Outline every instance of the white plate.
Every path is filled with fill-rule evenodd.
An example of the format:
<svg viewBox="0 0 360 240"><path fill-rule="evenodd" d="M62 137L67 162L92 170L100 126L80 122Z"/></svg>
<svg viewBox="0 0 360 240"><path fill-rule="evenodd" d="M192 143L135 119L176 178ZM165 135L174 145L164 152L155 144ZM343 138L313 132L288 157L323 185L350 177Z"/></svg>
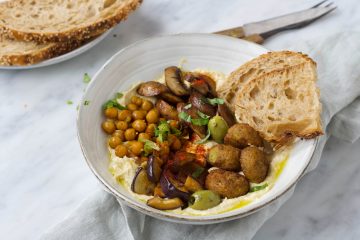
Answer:
<svg viewBox="0 0 360 240"><path fill-rule="evenodd" d="M88 87L83 99L90 101L89 105L80 107L77 120L79 141L86 160L91 170L109 192L129 206L151 216L169 221L193 224L205 224L222 222L243 217L260 209L277 199L292 187L304 172L309 163L315 148L317 140L300 141L296 143L291 153L285 168L272 189L255 201L241 208L217 215L203 216L185 216L159 210L149 207L144 203L137 200L115 181L108 170L109 159L106 143L107 136L102 132L100 125L104 119L102 112L102 105L117 92L127 90L131 85L140 81L146 81L155 79L162 73L164 68L170 65L178 65L181 60L186 59L184 67L189 70L197 68L206 68L228 74L246 61L268 51L266 49L253 43L229 37L209 34L178 34L180 35L165 36L147 39L133 44L114 55L96 74Z"/></svg>
<svg viewBox="0 0 360 240"><path fill-rule="evenodd" d="M17 70L30 69L43 67L59 63L68 60L77 56L92 48L108 36L112 31L112 29L109 30L93 40L84 45L80 46L82 47L77 48L72 51L56 57L46 60L43 61L36 64L25 66L0 66L0 70Z"/></svg>

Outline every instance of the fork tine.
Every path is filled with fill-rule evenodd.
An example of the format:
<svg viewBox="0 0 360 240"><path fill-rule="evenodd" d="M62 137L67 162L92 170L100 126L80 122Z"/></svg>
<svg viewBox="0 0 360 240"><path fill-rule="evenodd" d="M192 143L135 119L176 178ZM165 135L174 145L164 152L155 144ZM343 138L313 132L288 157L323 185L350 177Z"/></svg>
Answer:
<svg viewBox="0 0 360 240"><path fill-rule="evenodd" d="M315 5L310 8L314 8L318 7L324 3L328 1L326 0L324 0Z"/></svg>
<svg viewBox="0 0 360 240"><path fill-rule="evenodd" d="M328 7L334 4L335 3L331 2L324 7Z"/></svg>
<svg viewBox="0 0 360 240"><path fill-rule="evenodd" d="M330 8L325 12L319 16L310 20L304 22L298 25L300 26L297 27L303 27L321 18L335 10L338 7L334 5L334 7Z"/></svg>

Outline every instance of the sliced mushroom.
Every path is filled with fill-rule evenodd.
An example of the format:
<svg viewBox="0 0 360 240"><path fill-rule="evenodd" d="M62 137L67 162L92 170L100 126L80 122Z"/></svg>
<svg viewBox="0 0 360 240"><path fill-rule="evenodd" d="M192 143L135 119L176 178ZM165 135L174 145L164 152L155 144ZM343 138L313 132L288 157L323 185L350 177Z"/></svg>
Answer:
<svg viewBox="0 0 360 240"><path fill-rule="evenodd" d="M165 117L166 119L173 120L177 120L178 118L178 113L176 109L172 106L163 100L158 100L156 104L156 107L159 112L161 116Z"/></svg>
<svg viewBox="0 0 360 240"><path fill-rule="evenodd" d="M206 136L206 132L207 132L206 126L199 126L189 123L187 123L192 130L201 138L204 138ZM190 108L185 110L186 113L189 114L192 119L200 118L199 117L198 112L197 114L198 109L193 106Z"/></svg>
<svg viewBox="0 0 360 240"><path fill-rule="evenodd" d="M166 84L168 87L175 95L180 96L184 96L189 95L189 92L184 83L183 83L181 70L178 67L174 66L170 66L172 67L167 67L165 70L165 80Z"/></svg>
<svg viewBox="0 0 360 240"><path fill-rule="evenodd" d="M218 106L218 110L217 110L219 115L225 120L229 127L230 127L236 123L236 120L234 115L231 110L230 110L226 104L226 103L222 104L219 104Z"/></svg>
<svg viewBox="0 0 360 240"><path fill-rule="evenodd" d="M172 104L176 104L182 102L184 102L182 101L184 100L179 97L169 92L165 92L165 93L160 94L160 98L161 98L166 101Z"/></svg>
<svg viewBox="0 0 360 240"><path fill-rule="evenodd" d="M156 96L162 93L168 92L169 90L164 84L154 81L150 81L148 82L142 83L138 86L137 91L138 94L142 96Z"/></svg>
<svg viewBox="0 0 360 240"><path fill-rule="evenodd" d="M211 117L215 116L216 114L216 108L212 105L208 103L207 102L205 96L200 93L196 91L193 91L190 96L189 101L191 104L201 112Z"/></svg>
<svg viewBox="0 0 360 240"><path fill-rule="evenodd" d="M147 205L160 210L169 210L178 208L184 206L184 205L183 201L179 198L165 199L159 197L155 197L153 198L152 198L147 201Z"/></svg>
<svg viewBox="0 0 360 240"><path fill-rule="evenodd" d="M190 82L191 87L199 92L204 95L206 95L208 94L214 97L218 96L217 95L216 88L216 82L210 77L204 74L196 73L187 73L185 76L186 81Z"/></svg>

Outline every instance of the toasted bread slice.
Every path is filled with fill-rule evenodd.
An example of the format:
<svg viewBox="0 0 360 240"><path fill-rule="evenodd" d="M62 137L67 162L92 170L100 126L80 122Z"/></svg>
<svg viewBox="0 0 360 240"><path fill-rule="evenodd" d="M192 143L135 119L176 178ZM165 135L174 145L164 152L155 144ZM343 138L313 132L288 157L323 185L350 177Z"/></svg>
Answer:
<svg viewBox="0 0 360 240"><path fill-rule="evenodd" d="M321 104L319 100L319 91L316 85L317 74L316 71L316 65L312 60L299 65L288 67L280 70L276 69L259 77L252 79L245 84L237 95L235 102L235 116L239 122L247 123L259 132L264 139L270 142L280 143L284 143L293 136L304 138L313 138L323 133L321 123Z"/></svg>
<svg viewBox="0 0 360 240"><path fill-rule="evenodd" d="M34 64L44 60L49 59L61 55L74 49L80 46L81 44L80 42L76 42L54 43L48 43L40 44L33 42L28 42L16 40L12 40L5 38L0 38L0 65L5 66L12 66L16 65L21 66Z"/></svg>
<svg viewBox="0 0 360 240"><path fill-rule="evenodd" d="M236 95L247 82L262 75L266 74L273 71L283 69L288 67L295 66L307 62L316 63L306 55L301 53L288 51L280 51L278 52L269 52L251 60L241 66L230 74L230 75L227 79L226 83L219 87L218 91L220 96L224 99L234 112L234 110Z"/></svg>
<svg viewBox="0 0 360 240"><path fill-rule="evenodd" d="M26 41L34 41L39 43L52 42L67 42L71 40L81 41L92 37L94 32L104 31L111 28L127 17L129 13L136 9L140 4L142 0L96 0L92 1L84 0L80 0L76 1L70 0L59 1L55 0L30 0L26 1L20 0L13 0L0 3L0 34L9 38Z"/></svg>

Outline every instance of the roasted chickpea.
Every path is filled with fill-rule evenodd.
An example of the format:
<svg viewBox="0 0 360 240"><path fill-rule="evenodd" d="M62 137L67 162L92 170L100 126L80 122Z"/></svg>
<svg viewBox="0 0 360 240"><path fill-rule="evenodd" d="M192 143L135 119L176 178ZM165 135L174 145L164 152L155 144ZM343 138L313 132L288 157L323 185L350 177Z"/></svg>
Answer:
<svg viewBox="0 0 360 240"><path fill-rule="evenodd" d="M170 127L177 128L178 128L179 124L179 122L175 120L170 120L169 123Z"/></svg>
<svg viewBox="0 0 360 240"><path fill-rule="evenodd" d="M152 123L150 125L149 123L145 131L145 134L146 132L149 136L153 137L155 134L156 124Z"/></svg>
<svg viewBox="0 0 360 240"><path fill-rule="evenodd" d="M115 123L111 120L109 119L107 120L102 123L102 127L105 132L109 134L112 134L116 129Z"/></svg>
<svg viewBox="0 0 360 240"><path fill-rule="evenodd" d="M115 151L115 155L119 157L123 157L127 155L128 151L126 147L123 145L118 145L117 147L116 145Z"/></svg>
<svg viewBox="0 0 360 240"><path fill-rule="evenodd" d="M171 149L175 151L180 150L181 148L181 141L177 138L176 138L171 145Z"/></svg>
<svg viewBox="0 0 360 240"><path fill-rule="evenodd" d="M157 109L152 109L147 113L146 118L147 122L150 123L157 123L159 119L159 113Z"/></svg>
<svg viewBox="0 0 360 240"><path fill-rule="evenodd" d="M136 96L132 96L131 99L131 103L132 103L138 106L141 106L143 102L143 99L139 98L141 97Z"/></svg>
<svg viewBox="0 0 360 240"><path fill-rule="evenodd" d="M146 124L145 120L136 120L132 123L132 127L137 131L140 132L144 132L146 128Z"/></svg>
<svg viewBox="0 0 360 240"><path fill-rule="evenodd" d="M138 140L140 141L142 139L150 140L150 138L151 138L149 134L145 133L140 133L138 136Z"/></svg>
<svg viewBox="0 0 360 240"><path fill-rule="evenodd" d="M146 113L145 111L141 110L135 110L134 112L133 110L132 116L134 120L141 120L145 119Z"/></svg>
<svg viewBox="0 0 360 240"><path fill-rule="evenodd" d="M130 122L132 118L131 115L132 115L130 110L121 110L120 112L119 110L118 116L118 120L128 122Z"/></svg>
<svg viewBox="0 0 360 240"><path fill-rule="evenodd" d="M137 105L133 103L129 103L127 106L127 109L131 111L134 111L138 109L138 106Z"/></svg>
<svg viewBox="0 0 360 240"><path fill-rule="evenodd" d="M131 141L135 139L136 137L136 132L134 128L129 128L125 131L124 136L125 134L125 138L127 141Z"/></svg>
<svg viewBox="0 0 360 240"><path fill-rule="evenodd" d="M114 149L115 147L121 144L121 139L117 136L113 136L109 138L108 143L110 147Z"/></svg>
<svg viewBox="0 0 360 240"><path fill-rule="evenodd" d="M119 130L121 130L125 131L128 127L128 126L127 122L123 121L118 121L116 124L116 128Z"/></svg>
<svg viewBox="0 0 360 240"><path fill-rule="evenodd" d="M142 110L148 111L152 109L153 107L153 103L147 100L143 100L141 107Z"/></svg>
<svg viewBox="0 0 360 240"><path fill-rule="evenodd" d="M114 107L109 108L105 109L104 114L107 118L115 119L116 118L118 114L118 110Z"/></svg>
<svg viewBox="0 0 360 240"><path fill-rule="evenodd" d="M138 141L134 141L129 147L130 151L136 156L139 156L141 153L143 149L143 145L144 145L143 143Z"/></svg>
<svg viewBox="0 0 360 240"><path fill-rule="evenodd" d="M122 130L117 130L111 135L114 136L119 137L121 141L124 141L125 140L124 133L126 131Z"/></svg>

